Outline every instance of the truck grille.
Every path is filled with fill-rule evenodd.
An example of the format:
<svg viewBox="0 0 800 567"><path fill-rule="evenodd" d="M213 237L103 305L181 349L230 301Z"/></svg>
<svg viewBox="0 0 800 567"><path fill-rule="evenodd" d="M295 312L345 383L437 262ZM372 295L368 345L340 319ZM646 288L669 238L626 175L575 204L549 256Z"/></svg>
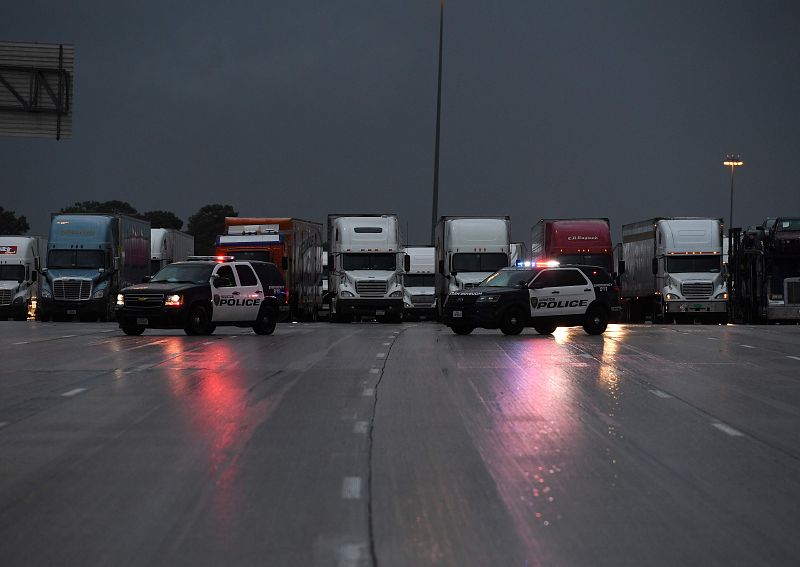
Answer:
<svg viewBox="0 0 800 567"><path fill-rule="evenodd" d="M145 309L163 306L164 300L164 294L148 294L142 293L140 294L126 294L124 297L124 304L126 308L135 309Z"/></svg>
<svg viewBox="0 0 800 567"><path fill-rule="evenodd" d="M385 296L387 289L387 282L376 280L365 280L356 282L356 291L361 296Z"/></svg>
<svg viewBox="0 0 800 567"><path fill-rule="evenodd" d="M709 282L694 282L692 283L683 283L681 286L681 293L685 299L709 299L713 291L713 283Z"/></svg>
<svg viewBox="0 0 800 567"><path fill-rule="evenodd" d="M785 280L786 291L785 295L786 299L786 304L792 304L790 305L800 304L800 280Z"/></svg>
<svg viewBox="0 0 800 567"><path fill-rule="evenodd" d="M53 297L57 300L68 300L72 301L85 300L89 300L91 295L91 280L77 279L56 279L53 283Z"/></svg>
<svg viewBox="0 0 800 567"><path fill-rule="evenodd" d="M0 290L0 305L10 305L12 300L12 290Z"/></svg>
<svg viewBox="0 0 800 567"><path fill-rule="evenodd" d="M421 306L428 307L433 305L434 299L434 295L411 295L411 303L416 306Z"/></svg>

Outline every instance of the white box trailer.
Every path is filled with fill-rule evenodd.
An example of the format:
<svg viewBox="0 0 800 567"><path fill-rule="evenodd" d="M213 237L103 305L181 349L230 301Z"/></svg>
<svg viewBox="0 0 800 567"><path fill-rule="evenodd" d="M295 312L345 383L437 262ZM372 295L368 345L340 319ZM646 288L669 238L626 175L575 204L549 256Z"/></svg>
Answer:
<svg viewBox="0 0 800 567"><path fill-rule="evenodd" d="M41 236L0 236L0 319L12 318L18 321L24 321L30 316L34 316L38 299L39 283L39 273L46 263L47 239Z"/></svg>
<svg viewBox="0 0 800 567"><path fill-rule="evenodd" d="M174 229L158 228L151 228L151 261L150 270L151 276L170 263L186 260L190 256L194 255L194 236Z"/></svg>
<svg viewBox="0 0 800 567"><path fill-rule="evenodd" d="M435 280L435 248L431 246L411 246L405 248L403 283L404 297L404 303L403 312L404 318L426 319L435 317L436 313Z"/></svg>
<svg viewBox="0 0 800 567"><path fill-rule="evenodd" d="M722 266L722 219L689 217L650 218L640 222L623 225L622 230L623 237L621 255L617 255L624 320L641 322L650 314L654 321L683 319L717 321L727 321L727 289Z"/></svg>

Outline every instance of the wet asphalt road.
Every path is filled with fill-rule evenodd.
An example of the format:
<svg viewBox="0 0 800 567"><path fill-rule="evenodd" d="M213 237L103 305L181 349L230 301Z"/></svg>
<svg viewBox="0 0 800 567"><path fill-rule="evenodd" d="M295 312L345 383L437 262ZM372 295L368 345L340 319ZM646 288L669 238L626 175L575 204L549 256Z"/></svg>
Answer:
<svg viewBox="0 0 800 567"><path fill-rule="evenodd" d="M559 330L553 338L529 332L515 338L487 331L460 338L437 324L282 325L273 336L259 337L246 330L220 328L213 337L188 337L179 332L148 331L143 337L125 337L111 324L0 322L0 557L1 566L124 565L510 565L797 565L800 551L800 327L612 326L603 337L589 337L579 329Z"/></svg>

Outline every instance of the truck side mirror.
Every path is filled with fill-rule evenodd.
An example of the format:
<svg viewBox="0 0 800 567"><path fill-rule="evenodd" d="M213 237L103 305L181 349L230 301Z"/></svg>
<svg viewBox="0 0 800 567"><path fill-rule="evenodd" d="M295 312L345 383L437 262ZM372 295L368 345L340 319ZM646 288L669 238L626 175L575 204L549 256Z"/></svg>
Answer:
<svg viewBox="0 0 800 567"><path fill-rule="evenodd" d="M120 262L120 258L118 257L114 257L113 260L113 266L114 270L118 270L119 268Z"/></svg>
<svg viewBox="0 0 800 567"><path fill-rule="evenodd" d="M653 275L657 275L658 273L658 260L655 256L652 260L652 271Z"/></svg>
<svg viewBox="0 0 800 567"><path fill-rule="evenodd" d="M406 272L410 272L410 255L406 254L404 256L404 271Z"/></svg>
<svg viewBox="0 0 800 567"><path fill-rule="evenodd" d="M444 260L439 260L438 265L438 271L440 275L444 275Z"/></svg>
<svg viewBox="0 0 800 567"><path fill-rule="evenodd" d="M282 256L282 258L281 265L283 270L287 270L289 267L289 258L286 256Z"/></svg>
<svg viewBox="0 0 800 567"><path fill-rule="evenodd" d="M626 269L625 262L624 260L620 260L618 263L618 273L620 276L624 274Z"/></svg>

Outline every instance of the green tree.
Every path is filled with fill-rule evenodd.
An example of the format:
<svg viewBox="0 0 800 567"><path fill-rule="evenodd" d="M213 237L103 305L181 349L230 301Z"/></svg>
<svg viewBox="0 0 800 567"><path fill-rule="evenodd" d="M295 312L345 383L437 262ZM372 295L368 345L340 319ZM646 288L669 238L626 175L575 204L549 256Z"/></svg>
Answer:
<svg viewBox="0 0 800 567"><path fill-rule="evenodd" d="M15 212L16 211L6 210L0 205L0 234L7 235L20 235L26 233L30 228L25 216L23 215L17 216Z"/></svg>
<svg viewBox="0 0 800 567"><path fill-rule="evenodd" d="M151 224L151 228L164 228L180 230L184 224L183 220L173 213L168 211L155 210L145 212L140 215L144 220L149 220Z"/></svg>
<svg viewBox="0 0 800 567"><path fill-rule="evenodd" d="M222 234L224 229L224 221L225 217L234 217L238 216L238 212L234 210L231 205L213 204L203 206L197 213L189 217L187 227L188 232L195 237L195 253L199 255L211 255L215 253L215 246L216 236Z"/></svg>
<svg viewBox="0 0 800 567"><path fill-rule="evenodd" d="M104 201L106 202L92 201L87 201L77 202L70 206L61 209L60 213L95 213L118 214L123 214L133 216L139 216L137 209L127 202L118 200Z"/></svg>

